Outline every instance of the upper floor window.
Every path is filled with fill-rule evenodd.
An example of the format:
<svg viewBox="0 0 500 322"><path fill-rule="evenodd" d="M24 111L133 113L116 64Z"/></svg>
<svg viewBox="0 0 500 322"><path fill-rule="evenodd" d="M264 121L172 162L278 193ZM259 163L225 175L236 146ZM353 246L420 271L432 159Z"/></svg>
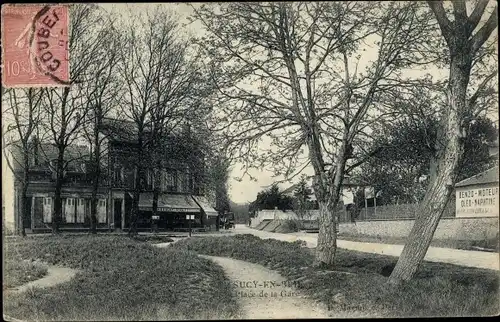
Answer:
<svg viewBox="0 0 500 322"><path fill-rule="evenodd" d="M170 170L170 169L166 171L166 178L165 182L166 190L169 192L177 192L177 177L175 171L176 170Z"/></svg>
<svg viewBox="0 0 500 322"><path fill-rule="evenodd" d="M129 168L122 170L124 173L123 177L123 181L127 187L132 188L135 186L135 169L131 168Z"/></svg>
<svg viewBox="0 0 500 322"><path fill-rule="evenodd" d="M119 164L117 164L115 163L113 171L113 177L115 184L119 184L123 183L123 167Z"/></svg>
<svg viewBox="0 0 500 322"><path fill-rule="evenodd" d="M148 190L152 190L154 187L154 174L153 170L149 169L146 172L146 189Z"/></svg>

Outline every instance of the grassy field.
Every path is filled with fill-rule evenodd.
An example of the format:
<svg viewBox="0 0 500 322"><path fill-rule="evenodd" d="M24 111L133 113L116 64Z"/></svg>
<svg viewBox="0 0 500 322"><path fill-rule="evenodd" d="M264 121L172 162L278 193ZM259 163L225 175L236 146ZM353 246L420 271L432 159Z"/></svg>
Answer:
<svg viewBox="0 0 500 322"><path fill-rule="evenodd" d="M133 238L138 241L148 242L153 244L160 243L172 242L173 240L171 237L162 235L138 235Z"/></svg>
<svg viewBox="0 0 500 322"><path fill-rule="evenodd" d="M467 250L479 250L480 248L493 250L497 252L499 251L499 239L479 240L475 241L461 240L435 240L437 239L431 241L431 246L438 247L458 249ZM406 241L406 238L396 237L386 237L364 236L359 236L340 234L339 239L351 241L355 241L373 243L393 244L398 245L404 245Z"/></svg>
<svg viewBox="0 0 500 322"><path fill-rule="evenodd" d="M419 269L418 273L412 281L394 290L388 289L385 283L398 258L338 249L335 267L327 270L312 268L313 250L304 247L300 241L289 243L271 239L263 240L252 235L238 235L230 237L217 237L195 238L180 241L174 245L174 249L195 251L204 254L230 257L264 265L279 272L290 280L294 280L305 293L327 305L331 309L348 315L363 313L371 317L423 317L446 316L489 316L499 313L499 281L498 272L457 266L446 264L425 262Z"/></svg>
<svg viewBox="0 0 500 322"><path fill-rule="evenodd" d="M72 281L47 289L38 289L19 294L4 294L4 313L14 318L26 320L139 320L192 319L218 319L238 315L238 309L230 284L221 268L210 261L180 249L159 249L147 243L130 239L124 236L67 236L63 235L9 240L4 247L5 260L17 261L38 259L49 264L73 268L80 270Z"/></svg>

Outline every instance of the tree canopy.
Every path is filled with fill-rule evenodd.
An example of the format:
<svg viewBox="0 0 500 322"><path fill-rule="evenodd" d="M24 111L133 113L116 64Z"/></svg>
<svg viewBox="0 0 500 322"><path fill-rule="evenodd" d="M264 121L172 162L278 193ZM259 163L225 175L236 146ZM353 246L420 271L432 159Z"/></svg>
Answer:
<svg viewBox="0 0 500 322"><path fill-rule="evenodd" d="M292 197L286 195L281 191L277 184L272 184L269 188L262 191L257 194L256 200L251 203L249 207L249 212L254 212L257 210L271 209L288 210L292 209L293 205Z"/></svg>

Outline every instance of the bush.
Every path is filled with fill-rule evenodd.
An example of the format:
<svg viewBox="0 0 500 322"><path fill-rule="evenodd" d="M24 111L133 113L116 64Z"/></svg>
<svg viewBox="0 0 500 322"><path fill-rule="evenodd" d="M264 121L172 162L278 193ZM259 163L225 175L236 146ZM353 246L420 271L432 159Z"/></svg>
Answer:
<svg viewBox="0 0 500 322"><path fill-rule="evenodd" d="M297 220L287 219L286 220L282 220L281 225L277 227L278 228L274 231L277 233L287 233L296 232L300 230L300 226Z"/></svg>
<svg viewBox="0 0 500 322"><path fill-rule="evenodd" d="M52 288L12 295L6 298L4 310L9 315L21 319L58 320L133 320L156 319L160 316L165 316L165 312L170 312L169 318L180 316L187 318L194 318L214 309L214 302L221 306L222 311L230 315L237 314L237 305L233 296L231 287L222 269L210 261L185 250L163 249L156 248L148 243L138 242L123 236L66 236L62 235L24 239L6 246L6 250L11 258L22 259L40 259L51 264L65 266L81 270L72 281Z"/></svg>

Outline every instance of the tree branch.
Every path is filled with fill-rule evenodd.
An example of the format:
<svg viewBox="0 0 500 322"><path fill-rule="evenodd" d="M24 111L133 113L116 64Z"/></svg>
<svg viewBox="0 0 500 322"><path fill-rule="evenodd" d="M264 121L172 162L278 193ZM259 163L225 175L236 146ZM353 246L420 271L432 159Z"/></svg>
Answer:
<svg viewBox="0 0 500 322"><path fill-rule="evenodd" d="M472 41L472 53L476 53L486 41L490 36L497 26L498 22L498 11L497 13L498 8L496 5L493 12L483 27L473 36Z"/></svg>

